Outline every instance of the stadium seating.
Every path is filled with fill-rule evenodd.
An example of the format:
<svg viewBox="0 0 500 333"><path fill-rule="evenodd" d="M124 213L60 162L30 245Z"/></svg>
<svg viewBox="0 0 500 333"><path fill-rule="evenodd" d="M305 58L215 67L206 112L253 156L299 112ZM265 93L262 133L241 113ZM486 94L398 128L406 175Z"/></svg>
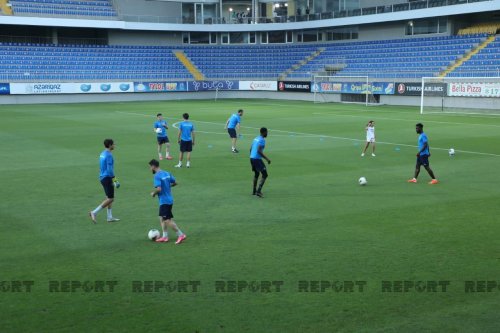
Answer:
<svg viewBox="0 0 500 333"><path fill-rule="evenodd" d="M491 43L479 52L466 61L459 67L449 74L450 77L469 77L473 76L478 77L500 77L500 37L497 36L497 40Z"/></svg>
<svg viewBox="0 0 500 333"><path fill-rule="evenodd" d="M109 0L26 0L10 0L13 10L14 15L33 16L72 16L105 18L112 19L116 18L116 12Z"/></svg>
<svg viewBox="0 0 500 333"><path fill-rule="evenodd" d="M11 6L8 2L8 0L0 0L0 15L13 15Z"/></svg>
<svg viewBox="0 0 500 333"><path fill-rule="evenodd" d="M289 76L298 78L310 76L311 74L323 71L324 64L330 59L335 59L344 63L345 68L337 74L347 76L366 75L377 78L419 78L423 76L432 77L437 75L444 68L485 39L487 35L465 35L460 36L423 37L394 40L387 40L347 43L335 43L335 47L327 46L325 51L318 57Z"/></svg>
<svg viewBox="0 0 500 333"><path fill-rule="evenodd" d="M251 47L231 46L185 47L184 52L206 77L215 79L232 78L237 79L241 77L256 79L276 79L279 75L287 70L307 57L319 47L316 45L256 45Z"/></svg>
<svg viewBox="0 0 500 333"><path fill-rule="evenodd" d="M36 81L115 80L140 80L144 79L159 80L166 79L170 80L190 78L190 74L173 54L171 49L162 47L116 46L55 45L33 44L0 43L0 80L17 81Z"/></svg>
<svg viewBox="0 0 500 333"><path fill-rule="evenodd" d="M322 74L328 64L332 65L332 59L343 65L337 75L351 76L366 75L377 78L419 78L423 76L436 76L452 62L486 38L486 35L465 35L354 42L252 45L182 46L110 46L88 45L59 45L0 43L0 81L99 80L181 80L192 79L192 75L174 55L173 51L182 49L185 54L207 79L266 79L275 80L291 68L295 69L286 78L308 80L315 74ZM478 76L480 69L482 77L486 65L496 69L489 76L497 76L500 57L500 43L495 41L457 69L457 73L470 72L470 76ZM304 60L319 49L323 49L321 53L309 62Z"/></svg>
<svg viewBox="0 0 500 333"><path fill-rule="evenodd" d="M500 23L481 23L471 27L460 29L458 33L459 35L476 34L486 33L491 34L496 34L500 28Z"/></svg>

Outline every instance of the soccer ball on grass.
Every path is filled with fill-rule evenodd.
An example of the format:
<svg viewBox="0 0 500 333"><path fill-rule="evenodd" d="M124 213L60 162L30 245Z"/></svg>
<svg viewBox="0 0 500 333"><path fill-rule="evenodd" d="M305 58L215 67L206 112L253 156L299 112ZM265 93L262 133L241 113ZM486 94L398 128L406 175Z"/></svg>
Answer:
<svg viewBox="0 0 500 333"><path fill-rule="evenodd" d="M151 229L148 233L148 238L153 241L154 241L158 238L160 237L160 232L156 229Z"/></svg>
<svg viewBox="0 0 500 333"><path fill-rule="evenodd" d="M360 177L358 181L361 186L363 186L367 184L367 181L365 177Z"/></svg>

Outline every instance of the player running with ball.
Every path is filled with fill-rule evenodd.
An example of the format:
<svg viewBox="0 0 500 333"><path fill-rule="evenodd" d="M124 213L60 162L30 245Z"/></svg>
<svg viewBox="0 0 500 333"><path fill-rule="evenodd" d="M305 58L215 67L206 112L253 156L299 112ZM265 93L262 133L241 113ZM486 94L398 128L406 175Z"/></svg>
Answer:
<svg viewBox="0 0 500 333"><path fill-rule="evenodd" d="M171 188L177 185L175 178L168 172L160 169L158 161L154 159L149 162L150 169L154 175L154 191L150 193L152 197L158 196L159 204L159 212L160 222L163 232L162 237L157 239L156 242L168 242L168 235L167 231L168 227L172 228L176 233L178 237L175 244L179 244L185 240L186 236L177 226L173 219L172 209L173 205L173 197L171 193Z"/></svg>
<svg viewBox="0 0 500 333"><path fill-rule="evenodd" d="M374 121L370 120L367 125L365 131L366 129L366 144L363 151L360 157L364 157L366 151L371 143L372 145L372 156L375 157L375 132Z"/></svg>

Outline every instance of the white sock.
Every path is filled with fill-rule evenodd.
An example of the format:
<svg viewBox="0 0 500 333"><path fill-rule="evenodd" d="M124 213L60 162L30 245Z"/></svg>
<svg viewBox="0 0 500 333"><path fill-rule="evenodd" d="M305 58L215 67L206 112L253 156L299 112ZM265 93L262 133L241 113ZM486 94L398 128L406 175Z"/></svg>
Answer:
<svg viewBox="0 0 500 333"><path fill-rule="evenodd" d="M182 164L182 162L180 160L178 164L180 167Z"/></svg>
<svg viewBox="0 0 500 333"><path fill-rule="evenodd" d="M177 236L182 236L183 234L181 230L179 228L177 232L176 231Z"/></svg>
<svg viewBox="0 0 500 333"><path fill-rule="evenodd" d="M189 166L190 165L190 161L187 161L186 165Z"/></svg>
<svg viewBox="0 0 500 333"><path fill-rule="evenodd" d="M96 214L103 208L99 205L97 208L92 211L92 213L96 215Z"/></svg>
<svg viewBox="0 0 500 333"><path fill-rule="evenodd" d="M165 232L163 232L163 237L166 238L168 238L168 232L163 231Z"/></svg>
<svg viewBox="0 0 500 333"><path fill-rule="evenodd" d="M164 156L169 157L169 152L166 152L166 155Z"/></svg>
<svg viewBox="0 0 500 333"><path fill-rule="evenodd" d="M112 210L113 209L109 208L107 210L107 218L110 219L112 218Z"/></svg>

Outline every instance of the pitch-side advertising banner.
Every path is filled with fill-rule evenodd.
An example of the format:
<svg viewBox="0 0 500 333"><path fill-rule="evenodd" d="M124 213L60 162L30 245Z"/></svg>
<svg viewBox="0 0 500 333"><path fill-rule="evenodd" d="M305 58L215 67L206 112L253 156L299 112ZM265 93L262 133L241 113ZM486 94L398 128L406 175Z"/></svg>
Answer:
<svg viewBox="0 0 500 333"><path fill-rule="evenodd" d="M500 97L500 83L463 82L453 82L448 84L448 96L463 97Z"/></svg>
<svg viewBox="0 0 500 333"><path fill-rule="evenodd" d="M239 90L261 91L276 91L277 89L277 82L275 81L239 81Z"/></svg>
<svg viewBox="0 0 500 333"><path fill-rule="evenodd" d="M9 83L0 83L0 95L6 95L10 94L10 87Z"/></svg>
<svg viewBox="0 0 500 333"><path fill-rule="evenodd" d="M394 82L372 82L368 84L364 82L315 82L312 87L311 92L334 93L362 94L375 94L379 95L382 94L386 95L390 94L394 94Z"/></svg>
<svg viewBox="0 0 500 333"><path fill-rule="evenodd" d="M188 91L205 91L226 90L239 90L239 81L229 80L223 80L221 81L192 81L188 82Z"/></svg>
<svg viewBox="0 0 500 333"><path fill-rule="evenodd" d="M134 92L170 92L183 91L187 91L187 82L134 82Z"/></svg>
<svg viewBox="0 0 500 333"><path fill-rule="evenodd" d="M277 86L278 91L287 92L289 91L294 92L310 92L311 90L311 82L297 81L278 81L278 88Z"/></svg>
<svg viewBox="0 0 500 333"><path fill-rule="evenodd" d="M10 86L11 94L56 94L75 93L76 87L74 83L11 83Z"/></svg>
<svg viewBox="0 0 500 333"><path fill-rule="evenodd" d="M77 85L79 90L77 93L125 93L125 92L129 93L134 92L133 87L133 82L117 82L101 83L97 83L91 82L93 83L78 83L74 84Z"/></svg>
<svg viewBox="0 0 500 333"><path fill-rule="evenodd" d="M10 83L10 94L70 94L93 93L118 93L133 92L133 82L93 82L89 83Z"/></svg>
<svg viewBox="0 0 500 333"><path fill-rule="evenodd" d="M421 96L422 86L422 82L396 82L396 90L394 94L404 96ZM438 83L426 82L424 89L425 91L424 96L436 96L441 97L446 96L446 83Z"/></svg>

